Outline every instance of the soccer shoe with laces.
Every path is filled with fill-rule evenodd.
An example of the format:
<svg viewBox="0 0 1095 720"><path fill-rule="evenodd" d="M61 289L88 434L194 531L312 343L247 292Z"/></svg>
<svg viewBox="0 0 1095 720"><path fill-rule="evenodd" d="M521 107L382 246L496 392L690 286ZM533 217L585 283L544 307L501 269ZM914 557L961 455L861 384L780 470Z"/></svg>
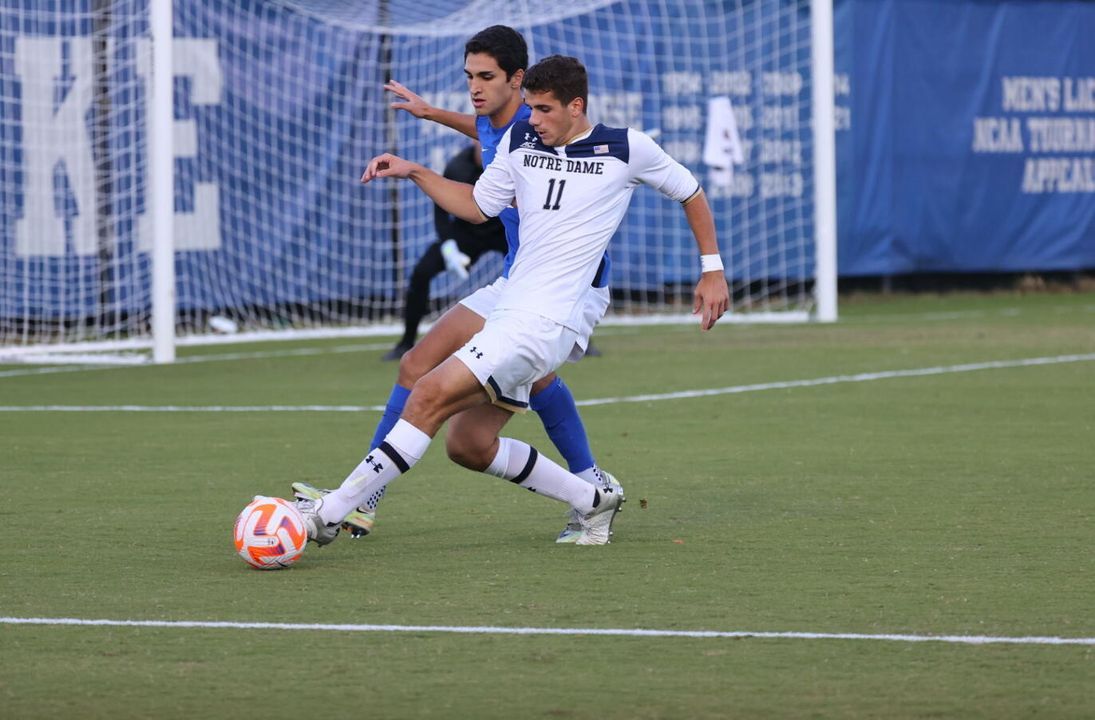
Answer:
<svg viewBox="0 0 1095 720"><path fill-rule="evenodd" d="M556 542L562 544L571 543L575 543L581 535L582 528L581 523L582 514L573 508L568 513L568 520L567 524L557 537ZM596 468L603 481L599 487L605 487L614 485L619 488L619 484L614 476L603 469Z"/></svg>
<svg viewBox="0 0 1095 720"><path fill-rule="evenodd" d="M322 505L322 499L315 500L307 499L297 499L295 505L303 517L308 539L321 546L331 543L337 536L340 529L338 524L325 524L319 514L319 510Z"/></svg>
<svg viewBox="0 0 1095 720"><path fill-rule="evenodd" d="M375 513L362 508L358 508L350 513L343 521L341 526L349 532L352 539L357 539L368 535L372 530L375 523ZM300 499L319 500L331 491L326 489L319 489L307 483L301 482L294 482L291 487L296 498Z"/></svg>
<svg viewBox="0 0 1095 720"><path fill-rule="evenodd" d="M600 497L600 502L588 515L580 516L579 523L581 527L579 535L573 542L577 545L602 545L607 544L611 541L612 533L612 524L616 514L620 511L625 500L622 486L615 479L611 479L607 485L599 489Z"/></svg>
<svg viewBox="0 0 1095 720"><path fill-rule="evenodd" d="M557 537L555 542L560 544L569 543L575 543L581 534L582 527L581 522L582 515L577 510L571 509L568 514L568 520L567 524Z"/></svg>

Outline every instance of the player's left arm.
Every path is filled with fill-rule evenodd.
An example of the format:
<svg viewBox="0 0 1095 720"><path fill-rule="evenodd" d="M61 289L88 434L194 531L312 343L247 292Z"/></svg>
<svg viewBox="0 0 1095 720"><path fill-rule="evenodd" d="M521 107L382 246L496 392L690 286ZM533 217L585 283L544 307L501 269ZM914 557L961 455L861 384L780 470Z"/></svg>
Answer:
<svg viewBox="0 0 1095 720"><path fill-rule="evenodd" d="M651 185L667 196L681 202L690 228L701 256L701 274L693 293L693 314L701 314L701 328L708 331L729 308L729 291L719 250L714 218L702 188L690 171L663 151L648 135L631 130L628 136L638 181Z"/></svg>
<svg viewBox="0 0 1095 720"><path fill-rule="evenodd" d="M729 308L729 291L719 251L713 214L701 187L695 194L683 203L685 215L701 256L701 275L693 293L693 314L701 314L701 328L706 331L710 329L715 323Z"/></svg>

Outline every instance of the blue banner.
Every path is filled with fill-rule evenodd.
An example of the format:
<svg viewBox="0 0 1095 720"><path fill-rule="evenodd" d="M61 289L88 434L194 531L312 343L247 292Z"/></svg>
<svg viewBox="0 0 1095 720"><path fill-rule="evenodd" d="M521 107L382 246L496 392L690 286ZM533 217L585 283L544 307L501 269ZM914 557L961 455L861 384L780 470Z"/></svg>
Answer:
<svg viewBox="0 0 1095 720"><path fill-rule="evenodd" d="M438 106L468 111L462 44L475 29L423 26L394 36L375 33L373 18L332 22L321 0L287 4L250 0L207 0L175 3L175 226L179 307L201 313L231 308L293 309L327 302L336 317L370 316L398 308L412 264L435 238L430 200L410 184L363 188L356 181L367 158L390 149L438 169L468 141L449 129L391 110L382 86L389 73ZM1053 1L837 0L835 4L839 273L845 276L1095 268L1095 2ZM662 3L622 0L520 25L534 59L552 53L578 55L591 77L590 117L596 122L647 130L703 182L717 218L730 277L740 288L801 286L813 280L812 138L810 132L810 24L808 0L768 0L752 3ZM0 319L45 323L99 315L136 316L148 307L148 85L151 69L147 0L10 0L0 12ZM614 288L633 295L654 296L695 280L695 248L680 209L648 189L640 189L612 247ZM730 135L735 142L714 148L711 139ZM391 0L395 17L411 0Z"/></svg>
<svg viewBox="0 0 1095 720"><path fill-rule="evenodd" d="M846 76L851 94L837 96L838 114L849 122L838 134L839 273L844 276L939 272L994 272L1075 270L1095 267L1095 3L1010 0L1006 2L941 2L937 0L841 0L836 7L837 72Z"/></svg>
<svg viewBox="0 0 1095 720"><path fill-rule="evenodd" d="M409 183L362 187L356 181L369 157L390 150L439 170L468 140L450 129L392 110L382 84L393 76L437 106L469 112L463 65L463 43L487 21L458 27L439 21L388 34L378 32L367 3L204 0L174 3L175 228L178 307L182 312L249 308L292 317L296 307L329 303L333 316L356 318L398 309L412 265L435 238L430 200ZM595 122L646 130L703 181L720 226L730 275L735 282L801 286L813 276L808 1L770 0L745 5L703 2L658 4L627 0L490 19L513 24L528 38L531 60L553 53L579 55L590 72L589 116ZM0 317L54 320L143 312L149 303L148 254L152 236L148 207L149 0L19 0L0 9L0 190L3 196L0 237ZM696 249L679 206L641 187L613 245L612 285L626 294L658 296L696 279ZM711 183L705 144L712 95L725 101L722 122L734 119L745 153ZM390 18L420 16L412 0L390 0ZM431 8L466 20L466 2L432 3Z"/></svg>

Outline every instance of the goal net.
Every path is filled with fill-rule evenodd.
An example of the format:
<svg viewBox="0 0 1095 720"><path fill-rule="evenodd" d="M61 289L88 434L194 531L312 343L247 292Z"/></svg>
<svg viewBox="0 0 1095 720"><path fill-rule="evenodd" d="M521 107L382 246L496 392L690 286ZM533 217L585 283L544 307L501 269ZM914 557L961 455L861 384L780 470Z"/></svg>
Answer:
<svg viewBox="0 0 1095 720"><path fill-rule="evenodd" d="M453 131L392 109L382 83L392 77L440 107L471 112L462 69L464 41L484 26L508 23L528 40L531 61L555 53L578 56L590 70L590 120L644 130L700 178L714 210L736 318L803 319L817 315L819 279L811 11L809 0L757 0L753 2L572 0L568 3L480 0L205 0L173 3L172 81L171 182L152 183L152 140L154 70L149 0L11 0L0 12L0 358L60 349L147 349L155 304L169 301L173 342L192 342L218 332L243 337L298 337L303 333L389 332L400 317L410 269L436 237L431 202L410 183L357 183L367 159L386 150L439 169L469 141ZM699 260L682 211L653 191L641 187L611 246L612 320L676 317L688 313ZM172 187L172 290L164 299L153 298L153 250L167 221L153 221L153 187ZM502 256L487 254L464 280L442 273L431 288L439 309L497 275Z"/></svg>

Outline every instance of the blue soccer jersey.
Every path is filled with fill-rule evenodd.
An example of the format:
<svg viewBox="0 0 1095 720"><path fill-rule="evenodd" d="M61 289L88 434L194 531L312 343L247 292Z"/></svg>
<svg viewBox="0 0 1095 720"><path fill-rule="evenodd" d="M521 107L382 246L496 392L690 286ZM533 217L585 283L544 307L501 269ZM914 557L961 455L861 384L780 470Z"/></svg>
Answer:
<svg viewBox="0 0 1095 720"><path fill-rule="evenodd" d="M509 128L518 121L526 121L530 117L531 111L527 105L522 104L508 124L500 128L494 128L487 116L477 116L476 121L476 128L482 150L483 163L484 167L489 166L496 154L498 143ZM508 246L501 277L508 277L520 243L519 234L519 214L515 208L508 208L499 215L504 227Z"/></svg>
<svg viewBox="0 0 1095 720"><path fill-rule="evenodd" d="M527 121L531 114L531 110L527 105L521 104L510 122L499 128L494 128L491 124L489 118L485 116L476 116L476 129L482 149L483 165L487 166L494 160L500 140L513 124L519 121Z"/></svg>

